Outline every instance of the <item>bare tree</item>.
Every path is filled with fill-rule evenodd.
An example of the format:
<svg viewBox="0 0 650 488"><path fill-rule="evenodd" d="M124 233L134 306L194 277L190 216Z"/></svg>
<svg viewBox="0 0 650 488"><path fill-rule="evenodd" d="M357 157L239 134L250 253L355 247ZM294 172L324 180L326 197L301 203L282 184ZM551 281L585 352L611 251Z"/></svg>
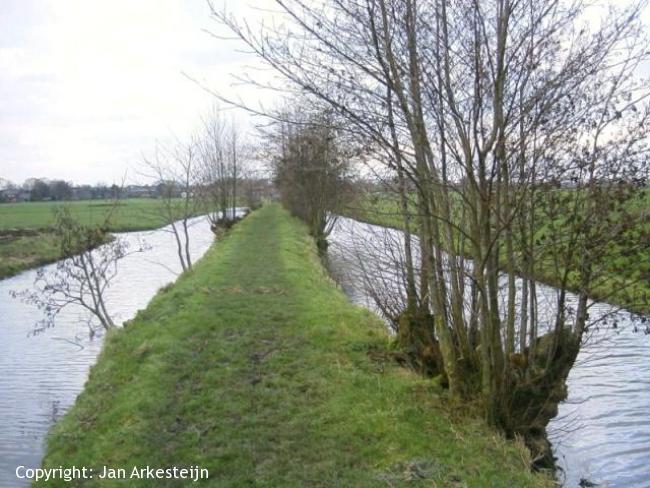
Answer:
<svg viewBox="0 0 650 488"><path fill-rule="evenodd" d="M226 119L216 106L203 121L203 130L199 140L200 164L198 170L202 197L213 229L222 226L228 226L237 219L237 209L240 198L239 187L246 172L246 163L250 151L234 119Z"/></svg>
<svg viewBox="0 0 650 488"><path fill-rule="evenodd" d="M179 261L183 271L190 271L192 267L192 260L190 252L190 231L191 219L203 210L200 195L200 173L199 142L194 140L187 144L183 144L178 141L171 148L160 144L156 146L153 157L142 156L150 178L154 179L159 189L160 204L157 208L157 212L164 220L175 239Z"/></svg>
<svg viewBox="0 0 650 488"><path fill-rule="evenodd" d="M108 330L116 326L106 303L106 293L117 273L119 261L130 254L144 251L146 247L143 243L133 249L123 238L116 236L105 243L105 232L102 226L87 226L80 223L72 216L67 206L56 207L54 232L60 243L64 259L57 262L54 269L39 268L33 289L11 292L14 297L35 305L44 312L45 318L37 324L34 333L39 333L55 325L56 318L61 311L71 305L79 306L90 312L104 330ZM95 332L93 323L89 322L91 333Z"/></svg>

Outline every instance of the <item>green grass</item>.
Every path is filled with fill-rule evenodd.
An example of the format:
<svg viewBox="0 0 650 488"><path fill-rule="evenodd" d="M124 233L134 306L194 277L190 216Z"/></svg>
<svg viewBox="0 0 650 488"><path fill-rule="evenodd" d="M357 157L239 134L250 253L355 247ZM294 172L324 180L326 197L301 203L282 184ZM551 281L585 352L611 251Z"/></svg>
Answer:
<svg viewBox="0 0 650 488"><path fill-rule="evenodd" d="M611 251L606 254L599 265L605 272L603 276L588 290L591 298L608 302L642 314L650 314L650 242L620 242L612 244ZM399 209L398 201L394 196L386 194L376 194L358 198L344 213L349 216L368 223L400 229L404 226ZM552 285L557 285L559 281L556 270L550 263L539 262L534 276L540 281ZM650 215L650 190L644 192L643 197L629 204L637 211ZM578 289L580 275L574 269L569 275L568 288L574 290ZM650 232L650 219L640 224L640 239L646 239ZM636 249L632 254L625 251L629 248ZM539 233L543 232L543 225L539 225Z"/></svg>
<svg viewBox="0 0 650 488"><path fill-rule="evenodd" d="M381 487L400 486L463 487L522 487L551 486L549 479L528 471L527 456L519 443L507 441L472 414L469 406L449 406L437 384L400 368L388 359L389 338L377 316L351 304L324 272L305 227L275 204L252 214L210 249L191 274L183 275L175 285L161 292L124 330L111 331L86 386L73 408L55 425L48 439L44 467L73 466L112 467L152 466L161 467L199 465L209 470L210 478L200 486L239 487ZM82 486L176 487L186 485L178 481L99 481L93 478ZM59 480L46 486L69 486Z"/></svg>
<svg viewBox="0 0 650 488"><path fill-rule="evenodd" d="M50 232L36 232L29 235L12 237L4 236L0 236L0 278L11 276L21 271L55 261L60 258L60 249L56 239Z"/></svg>
<svg viewBox="0 0 650 488"><path fill-rule="evenodd" d="M46 229L52 226L54 222L54 210L57 206L68 205L71 210L71 214L81 222L88 225L99 225L103 222L107 213L115 203L113 201L105 200L90 200L86 201L60 202L31 202L0 204L0 231L8 229ZM110 222L110 231L126 231L150 229L165 225L165 220L158 211L162 200L154 199L125 199L117 202L117 206Z"/></svg>
<svg viewBox="0 0 650 488"><path fill-rule="evenodd" d="M106 200L92 200L88 201L60 202L32 202L0 204L0 278L11 276L23 270L55 261L61 258L59 242L50 229L54 222L54 211L57 206L68 205L73 216L83 224L94 226L103 224L108 214L115 202ZM118 202L109 222L109 230L115 232L140 230L157 228L166 225L166 221L159 211L162 200L152 199L126 199ZM29 231L21 236L20 231Z"/></svg>

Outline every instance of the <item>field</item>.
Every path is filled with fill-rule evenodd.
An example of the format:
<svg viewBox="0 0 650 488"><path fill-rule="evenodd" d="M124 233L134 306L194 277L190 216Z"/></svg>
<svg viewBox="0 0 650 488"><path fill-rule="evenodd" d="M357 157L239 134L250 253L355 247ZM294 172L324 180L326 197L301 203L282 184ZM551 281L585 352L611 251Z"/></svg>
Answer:
<svg viewBox="0 0 650 488"><path fill-rule="evenodd" d="M600 280L589 291L591 297L609 302L639 313L650 314L650 240L650 189L642 194L642 198L634 202L634 211L642 213L648 217L640 225L637 241L612 243L609 252L604 256L600 265L606 272L606 277ZM398 203L394 196L382 193L360 196L343 212L348 216L369 223L396 228L403 228L403 222L400 215ZM538 280L552 285L556 283L557 273L551 263L539 263L534 275ZM576 288L580 275L573 268L569 276L569 288ZM542 233L544 222L541 218L538 232ZM635 252L627 251L635 248Z"/></svg>
<svg viewBox="0 0 650 488"><path fill-rule="evenodd" d="M60 202L32 202L0 204L0 231L10 229L46 229L52 225L54 218L54 209L61 205L68 205L73 215L83 223L91 225L97 225L102 223L110 209L116 204L112 201L92 200L88 201ZM110 222L110 231L124 231L150 229L162 226L166 223L159 213L161 200L153 199L126 199L118 202Z"/></svg>
<svg viewBox="0 0 650 488"><path fill-rule="evenodd" d="M161 200L153 199L130 199L119 201L115 207L115 202L98 200L67 202L33 202L0 204L0 278L8 277L26 269L52 262L60 258L59 244L50 229L54 221L54 209L61 205L68 205L73 215L81 222L88 225L99 225L103 223L108 213L114 207L108 227L108 231L130 231L156 228L165 225L165 220L160 213Z"/></svg>
<svg viewBox="0 0 650 488"><path fill-rule="evenodd" d="M124 329L109 332L102 352L76 405L54 426L48 439L44 467L75 466L124 468L129 474L133 466L177 467L198 466L209 470L209 479L197 483L201 486L336 487L420 486L525 487L552 486L549 478L528 471L528 456L521 444L505 440L474 414L471 405L450 405L438 384L401 368L391 359L386 329L375 315L351 304L323 270L307 228L275 204L251 214L214 245L190 274L183 275L173 286L163 290ZM86 480L82 486L188 486L178 480L94 480ZM62 479L41 486L67 486Z"/></svg>

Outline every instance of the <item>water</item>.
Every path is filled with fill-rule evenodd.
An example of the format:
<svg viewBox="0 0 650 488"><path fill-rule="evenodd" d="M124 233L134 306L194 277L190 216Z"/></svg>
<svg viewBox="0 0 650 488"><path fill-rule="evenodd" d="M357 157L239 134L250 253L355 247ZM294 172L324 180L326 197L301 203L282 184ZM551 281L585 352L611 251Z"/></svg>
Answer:
<svg viewBox="0 0 650 488"><path fill-rule="evenodd" d="M36 271L30 270L11 278L0 281L0 488L27 486L27 480L18 480L15 475L16 466L39 467L43 455L45 434L49 428L72 404L85 383L89 370L101 348L101 335L90 338L87 323L88 315L78 309L65 309L59 316L55 327L35 336L29 336L35 324L42 316L34 307L11 298L9 292L29 288L34 282ZM167 227L153 231L118 234L135 246L143 241L150 247L146 252L129 255L119 262L118 272L107 294L108 309L118 324L133 317L138 309L144 308L159 288L175 280L181 269L173 235ZM206 218L192 219L190 230L191 255L195 261L204 254L213 241L213 236Z"/></svg>
<svg viewBox="0 0 650 488"><path fill-rule="evenodd" d="M650 488L650 336L643 333L650 320L604 303L590 303L590 317L597 324L580 353L567 381L569 394L567 400L560 405L558 415L549 423L548 431L559 466L558 477L566 488L578 488L584 479L603 487L638 488ZM399 231L340 217L329 238L328 265L342 287L354 302L379 312L372 295L366 284L368 279L377 284L383 300L388 300L390 310L399 309L402 299L399 284L403 279L395 262L403 259L403 234ZM546 316L540 315L541 326L550 322L557 290L538 283L537 292L541 310L545 300L549 305ZM576 297L570 294L568 302L575 303Z"/></svg>

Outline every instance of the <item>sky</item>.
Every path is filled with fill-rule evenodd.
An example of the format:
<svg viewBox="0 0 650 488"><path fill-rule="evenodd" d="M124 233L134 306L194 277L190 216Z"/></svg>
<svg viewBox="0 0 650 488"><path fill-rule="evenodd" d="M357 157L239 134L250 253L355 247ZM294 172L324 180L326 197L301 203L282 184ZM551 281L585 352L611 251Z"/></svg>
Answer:
<svg viewBox="0 0 650 488"><path fill-rule="evenodd" d="M206 30L225 35L227 31L211 18L206 0L0 0L0 177L18 183L33 177L64 179L79 184L120 183L126 175L127 182L142 182L142 153L152 153L157 140L165 141L175 137L182 140L198 129L201 115L208 112L217 99L183 74L188 75L208 87L231 98L244 100L247 104L271 106L278 95L238 83L233 75L247 70L258 79L273 76L254 56L242 52L239 43L212 37ZM273 0L213 0L218 7L225 4L230 11L254 24L273 15ZM241 110L237 117L245 128L253 126Z"/></svg>
<svg viewBox="0 0 650 488"><path fill-rule="evenodd" d="M30 177L59 178L79 183L120 183L125 174L128 181L138 181L141 153L152 152L156 141L176 137L183 139L198 128L200 118L216 101L215 97L186 77L184 73L212 89L232 97L272 103L273 94L255 91L236 82L232 75L247 68L258 69L262 66L252 55L241 52L241 47L231 41L216 39L204 30L220 33L221 27L212 19L206 0L0 0L0 177L19 183ZM257 7L272 2L256 0L254 9L241 0L227 3L229 9L248 18L263 15Z"/></svg>

